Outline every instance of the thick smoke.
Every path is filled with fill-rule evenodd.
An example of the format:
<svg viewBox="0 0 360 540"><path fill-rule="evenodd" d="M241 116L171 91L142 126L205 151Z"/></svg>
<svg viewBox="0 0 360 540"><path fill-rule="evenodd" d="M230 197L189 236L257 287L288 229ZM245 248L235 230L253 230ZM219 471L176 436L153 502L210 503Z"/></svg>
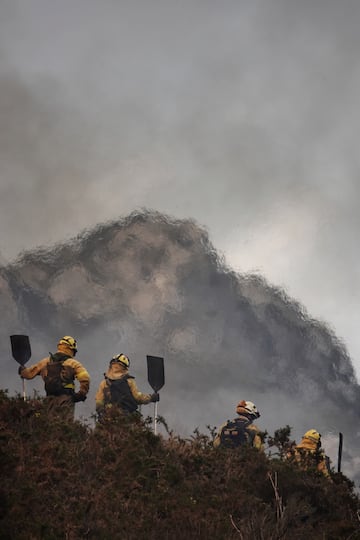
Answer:
<svg viewBox="0 0 360 540"><path fill-rule="evenodd" d="M1 329L1 354L5 357L6 385L12 393L20 389L20 382L10 353L9 334L25 333L30 335L33 353L31 363L53 351L60 336L66 334L77 336L79 344L79 358L88 368L92 377L92 387L88 402L78 407L80 414L90 416L94 409L94 394L110 359L115 353L124 352L130 356L132 370L142 391L150 391L146 376L146 354L164 356L166 380L161 396L159 411L175 431L188 434L196 427L216 426L234 415L235 404L242 398L254 401L262 413L258 426L270 431L288 424L294 428L293 434L298 439L305 430L314 427L331 440L338 431L344 432L348 474L354 476L351 466L359 454L360 434L353 431L360 418L360 391L350 359L343 345L324 324L312 319L299 304L258 276L237 274L226 266L210 242L206 231L190 220L178 221L154 212L142 211L84 233L71 242L23 254L14 264L1 268L0 297L4 317ZM43 391L41 381L27 382L27 391Z"/></svg>

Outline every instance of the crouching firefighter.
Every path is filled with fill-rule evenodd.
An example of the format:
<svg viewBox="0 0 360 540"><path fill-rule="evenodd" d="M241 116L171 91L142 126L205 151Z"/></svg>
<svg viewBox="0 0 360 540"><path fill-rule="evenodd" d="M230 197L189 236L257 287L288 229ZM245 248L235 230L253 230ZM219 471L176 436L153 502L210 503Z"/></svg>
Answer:
<svg viewBox="0 0 360 540"><path fill-rule="evenodd" d="M100 384L95 397L96 403L96 410L99 416L100 421L104 414L108 410L115 406L119 407L124 413L132 413L138 410L139 404L147 404L159 401L159 393L148 394L140 392L137 387L134 377L129 374L130 359L122 353L113 357L110 362L108 370L104 375L104 379Z"/></svg>
<svg viewBox="0 0 360 540"><path fill-rule="evenodd" d="M236 410L238 417L232 420L229 420L220 427L213 444L215 448L221 447L230 448L234 448L245 445L257 448L262 451L263 447L262 440L260 435L260 431L256 425L252 423L254 419L260 418L260 414L253 402L241 400L237 405Z"/></svg>
<svg viewBox="0 0 360 540"><path fill-rule="evenodd" d="M48 356L32 366L26 368L20 365L19 372L20 376L25 379L32 379L39 374L43 378L45 385L46 397L46 402L49 412L59 414L65 419L69 420L74 418L75 402L85 401L89 390L90 381L90 377L88 372L81 363L74 358L77 352L77 342L72 336L65 336L59 340L57 347L57 352ZM75 392L75 378L80 385L79 391Z"/></svg>
<svg viewBox="0 0 360 540"><path fill-rule="evenodd" d="M316 429L309 429L303 436L301 441L288 456L288 458L295 458L295 463L296 461L302 470L314 470L326 477L326 478L331 479L330 470L330 459L326 456L321 443L321 435Z"/></svg>

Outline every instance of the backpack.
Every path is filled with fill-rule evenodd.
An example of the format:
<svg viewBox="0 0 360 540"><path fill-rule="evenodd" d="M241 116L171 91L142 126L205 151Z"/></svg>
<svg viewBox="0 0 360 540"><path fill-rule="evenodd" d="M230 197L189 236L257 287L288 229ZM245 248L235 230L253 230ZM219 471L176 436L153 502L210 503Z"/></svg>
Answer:
<svg viewBox="0 0 360 540"><path fill-rule="evenodd" d="M62 353L56 353L54 354L50 353L50 360L47 366L47 373L44 379L46 395L49 396L58 396L66 394L72 392L68 389L64 388L64 384L70 382L73 371L70 374L67 369L65 374L64 369L63 362L67 359L72 357ZM67 375L66 379L64 381L64 375ZM69 365L70 371L72 369ZM67 368L69 366L64 366Z"/></svg>
<svg viewBox="0 0 360 540"><path fill-rule="evenodd" d="M240 419L228 420L226 424L222 429L220 435L220 445L227 448L234 448L243 445L252 444L255 434L252 430L247 430L247 428L251 422L250 420L244 420Z"/></svg>
<svg viewBox="0 0 360 540"><path fill-rule="evenodd" d="M109 389L110 397L109 402L117 405L125 411L130 413L135 412L138 408L138 404L132 394L129 386L127 382L129 378L135 378L127 374L119 379L111 379L104 375Z"/></svg>

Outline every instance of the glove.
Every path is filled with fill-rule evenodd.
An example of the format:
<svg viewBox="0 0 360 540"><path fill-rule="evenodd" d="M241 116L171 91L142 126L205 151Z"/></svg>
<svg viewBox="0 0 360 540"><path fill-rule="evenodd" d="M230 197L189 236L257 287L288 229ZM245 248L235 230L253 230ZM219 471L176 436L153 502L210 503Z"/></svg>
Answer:
<svg viewBox="0 0 360 540"><path fill-rule="evenodd" d="M73 393L72 400L75 403L79 402L84 401L87 399L87 396L84 394L80 392L78 392L74 394Z"/></svg>
<svg viewBox="0 0 360 540"><path fill-rule="evenodd" d="M155 392L157 393L153 393L151 396L151 402L159 402L160 398L159 393Z"/></svg>
<svg viewBox="0 0 360 540"><path fill-rule="evenodd" d="M25 367L24 365L20 365L18 369L18 373L21 377L22 372L25 368Z"/></svg>

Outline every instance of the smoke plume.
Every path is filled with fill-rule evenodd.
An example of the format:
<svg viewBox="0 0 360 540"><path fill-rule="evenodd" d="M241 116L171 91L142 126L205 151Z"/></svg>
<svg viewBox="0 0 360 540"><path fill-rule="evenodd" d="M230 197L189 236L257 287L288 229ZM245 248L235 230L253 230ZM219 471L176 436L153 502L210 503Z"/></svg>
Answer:
<svg viewBox="0 0 360 540"><path fill-rule="evenodd" d="M32 346L32 363L55 349L58 338L69 333L78 339L80 360L88 369L92 378L91 392L86 403L78 406L79 414L90 416L94 409L94 394L111 357L123 351L131 358L131 370L141 390L150 391L146 371L145 354L165 356L165 380L158 411L175 431L188 434L196 427L217 426L233 416L236 403L241 399L254 400L261 413L258 427L270 431L288 424L293 427L293 435L298 439L306 429L315 428L331 441L340 430L344 433L347 474L354 476L352 468L360 449L360 433L353 430L360 418L360 391L351 361L344 346L324 323L314 320L301 305L295 302L282 290L272 286L259 276L237 274L227 267L210 242L207 232L191 220L176 220L162 214L145 210L85 232L70 242L22 254L13 264L0 268L0 294L3 316L1 328L1 353L5 360L6 386L13 393L21 388L10 350L9 334L29 333ZM26 390L43 392L41 381L29 381ZM152 414L150 407L142 412Z"/></svg>

